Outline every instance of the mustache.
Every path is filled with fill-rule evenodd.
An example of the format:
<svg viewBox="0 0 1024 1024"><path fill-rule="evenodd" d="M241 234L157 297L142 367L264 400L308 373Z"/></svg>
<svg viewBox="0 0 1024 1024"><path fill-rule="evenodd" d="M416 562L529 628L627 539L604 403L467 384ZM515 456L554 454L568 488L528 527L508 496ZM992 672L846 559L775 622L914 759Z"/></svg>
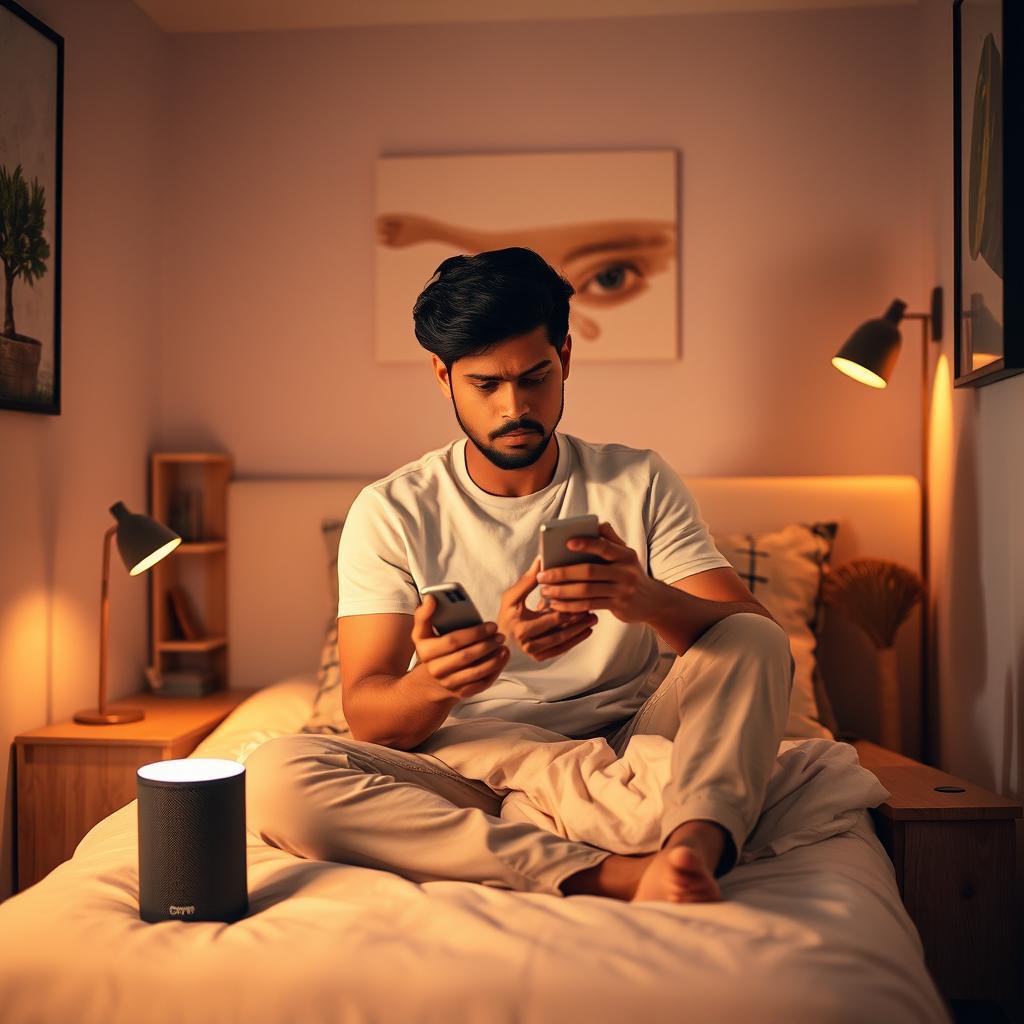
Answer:
<svg viewBox="0 0 1024 1024"><path fill-rule="evenodd" d="M534 424L524 423L519 425L515 425L502 431L494 436L497 438L518 432L527 431L542 434L543 430Z"/></svg>

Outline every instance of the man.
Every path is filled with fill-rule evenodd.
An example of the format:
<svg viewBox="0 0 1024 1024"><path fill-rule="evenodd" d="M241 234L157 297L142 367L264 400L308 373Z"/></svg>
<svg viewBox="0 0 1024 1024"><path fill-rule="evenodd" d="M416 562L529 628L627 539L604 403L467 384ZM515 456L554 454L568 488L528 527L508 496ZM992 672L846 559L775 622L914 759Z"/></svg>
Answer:
<svg viewBox="0 0 1024 1024"><path fill-rule="evenodd" d="M689 491L654 450L592 443L558 432L573 347L567 328L572 286L531 249L511 248L445 259L415 303L416 339L431 354L434 378L467 436L398 469L361 491L348 512L339 548L339 649L347 736L290 735L265 743L249 758L249 825L267 841L298 855L391 869L413 880L460 879L527 891L599 894L634 900L707 901L721 898L717 879L732 867L759 813L785 723L793 670L788 638L714 546ZM618 854L502 815L502 799L514 791L580 819L615 813L615 799L589 791L585 762L597 745L621 757L634 736L660 734L672 742L671 769L662 802L658 849ZM572 542L604 560L540 572L537 531L544 521L588 513L599 515L601 537ZM418 600L421 588L448 580L460 580L488 622L438 637L429 626L436 599ZM678 655L666 674L658 636ZM539 587L537 607L526 602Z"/></svg>

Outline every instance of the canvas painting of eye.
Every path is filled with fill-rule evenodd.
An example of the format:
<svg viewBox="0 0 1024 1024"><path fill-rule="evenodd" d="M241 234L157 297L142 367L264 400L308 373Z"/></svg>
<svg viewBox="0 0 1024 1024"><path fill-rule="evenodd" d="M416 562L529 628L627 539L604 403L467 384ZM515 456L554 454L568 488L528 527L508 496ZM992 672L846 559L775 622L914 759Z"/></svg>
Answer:
<svg viewBox="0 0 1024 1024"><path fill-rule="evenodd" d="M416 297L446 257L522 245L536 251L574 286L569 325L575 361L649 361L678 359L678 251L677 154L673 149L529 154L381 157L376 164L375 357L383 363L419 363L426 357L413 332L411 311Z"/></svg>

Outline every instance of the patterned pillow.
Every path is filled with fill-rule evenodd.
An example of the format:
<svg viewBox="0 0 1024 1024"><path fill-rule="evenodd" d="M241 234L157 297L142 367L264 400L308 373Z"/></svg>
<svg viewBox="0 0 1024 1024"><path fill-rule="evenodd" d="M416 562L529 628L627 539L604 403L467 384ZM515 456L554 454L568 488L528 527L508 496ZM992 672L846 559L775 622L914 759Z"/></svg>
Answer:
<svg viewBox="0 0 1024 1024"><path fill-rule="evenodd" d="M788 634L795 663L795 671L786 731L786 738L831 737L835 735L835 721L822 685L816 657L822 617L821 587L824 574L828 571L838 524L834 522L815 522L810 524L794 523L775 531L713 536L714 543L754 595L774 617Z"/></svg>
<svg viewBox="0 0 1024 1024"><path fill-rule="evenodd" d="M323 519L321 530L327 554L328 592L330 601L324 639L317 673L318 691L314 700L311 717L302 728L302 732L347 734L349 729L342 710L340 670L338 651L337 611L339 600L337 564L339 543L345 519Z"/></svg>

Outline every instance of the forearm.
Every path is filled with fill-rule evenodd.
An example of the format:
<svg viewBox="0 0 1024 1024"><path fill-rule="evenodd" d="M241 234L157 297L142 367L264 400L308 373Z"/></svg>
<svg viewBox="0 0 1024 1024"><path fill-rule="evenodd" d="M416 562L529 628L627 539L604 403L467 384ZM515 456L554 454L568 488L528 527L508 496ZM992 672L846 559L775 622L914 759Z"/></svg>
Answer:
<svg viewBox="0 0 1024 1024"><path fill-rule="evenodd" d="M438 684L421 662L402 676L376 675L367 677L343 693L343 711L354 739L375 743L402 750L409 750L420 744L437 730L459 700Z"/></svg>
<svg viewBox="0 0 1024 1024"><path fill-rule="evenodd" d="M773 618L762 605L756 602L743 601L723 602L704 599L658 581L654 581L659 589L656 609L647 622L678 655L682 655L706 630L725 617L742 612L752 612Z"/></svg>

